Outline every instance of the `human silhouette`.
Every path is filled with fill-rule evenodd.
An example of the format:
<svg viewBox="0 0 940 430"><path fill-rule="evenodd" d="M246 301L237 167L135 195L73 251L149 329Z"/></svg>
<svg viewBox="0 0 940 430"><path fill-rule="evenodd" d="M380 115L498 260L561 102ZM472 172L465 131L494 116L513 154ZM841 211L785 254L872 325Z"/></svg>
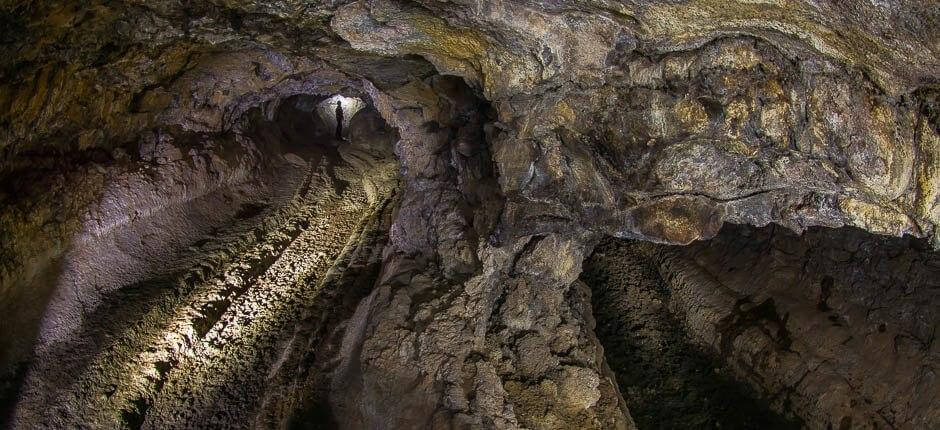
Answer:
<svg viewBox="0 0 940 430"><path fill-rule="evenodd" d="M342 134L342 130L344 119L344 115L341 102L339 99L336 103L335 118L336 116L336 139L343 140Z"/></svg>

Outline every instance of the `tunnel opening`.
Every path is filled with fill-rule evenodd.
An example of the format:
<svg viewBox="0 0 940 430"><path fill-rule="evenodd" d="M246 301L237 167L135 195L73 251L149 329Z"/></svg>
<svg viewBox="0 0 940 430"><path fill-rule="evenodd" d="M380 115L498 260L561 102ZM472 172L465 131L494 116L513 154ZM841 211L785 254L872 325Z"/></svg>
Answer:
<svg viewBox="0 0 940 430"><path fill-rule="evenodd" d="M929 404L937 395L937 388L927 388L936 364L933 337L936 330L940 256L925 239L877 236L854 228L811 228L801 236L774 225L762 228L728 224L715 238L685 246L670 246L613 238L602 240L586 263L580 279L591 287L597 335L628 407L639 428L852 428L853 423L898 428L935 407ZM893 382L890 389L874 381L873 374Z"/></svg>
<svg viewBox="0 0 940 430"><path fill-rule="evenodd" d="M330 129L335 130L334 137L341 141L346 139L343 130L348 129L352 119L367 104L358 97L347 97L340 94L336 94L321 101L317 106L316 110L321 120L328 125Z"/></svg>
<svg viewBox="0 0 940 430"><path fill-rule="evenodd" d="M408 298L408 313L460 292L462 283L482 266L476 254L498 221L498 210L478 211L479 207L493 209L501 203L496 175L489 150L484 124L495 119L492 107L462 79L453 76L433 75L411 82L384 96L378 104L384 105L383 114L400 129L402 137L396 146L402 171L400 199L392 203L383 235L374 235L366 240L362 255L381 249L382 258L355 262L335 280L339 287L326 308L311 308L297 334L307 345L286 361L296 363L294 379L291 406L267 412L266 423L297 429L393 427L409 428L428 426L427 416L435 412L437 399L417 387L424 376L404 376L420 370L418 365L408 365L408 370L388 371L369 363L372 353L364 352L372 323L382 325L377 332L394 326L385 319L405 318L404 324L419 333L428 328L427 316L412 317L407 314L388 317L372 315L372 306L382 307L387 287ZM457 256L437 254L433 248L444 249L458 236L464 252ZM392 402L381 399L382 395L400 389ZM438 219L448 227L437 230L428 219ZM441 382L429 382L432 391L440 389ZM426 281L420 271L426 271L435 279ZM354 138L357 130L350 128L350 138ZM333 106L328 100L320 106Z"/></svg>
<svg viewBox="0 0 940 430"><path fill-rule="evenodd" d="M76 421L91 426L140 428L154 422L169 425L219 412L183 407L181 401L220 405L223 413L249 417L263 402L255 387L264 385L265 370L277 363L276 347L289 340L304 311L329 295L329 275L351 260L350 242L373 236L386 224L400 173L393 149L398 135L371 106L365 105L348 120L346 141L337 141L315 107L329 96L301 94L284 98L246 111L226 133L214 134L162 128L142 137L129 158L101 165L104 187L89 212L104 212L111 204L115 215L128 217L77 227L49 295L48 305L31 308L33 327L18 326L4 332L4 342L33 330L37 340L10 357L11 369L3 381L4 422L16 426L44 425L60 427ZM22 305L13 298L4 297L4 308ZM24 258L24 264L40 266L48 262ZM232 384L235 378L256 378L256 382ZM149 200L132 200L139 195L156 196ZM28 285L35 279L13 280ZM234 392L224 387L238 384Z"/></svg>

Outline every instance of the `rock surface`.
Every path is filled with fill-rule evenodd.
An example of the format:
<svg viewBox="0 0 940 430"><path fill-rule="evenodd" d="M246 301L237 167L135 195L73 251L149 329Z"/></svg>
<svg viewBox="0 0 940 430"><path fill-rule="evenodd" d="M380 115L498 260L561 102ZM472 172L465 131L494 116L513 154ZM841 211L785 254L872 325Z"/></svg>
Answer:
<svg viewBox="0 0 940 430"><path fill-rule="evenodd" d="M616 303L632 298L628 306L619 308L638 330L623 330L620 341L639 349L664 350L663 339L669 339L668 315L673 315L682 327L679 338L697 345L709 355L724 360L723 369L746 381L779 412L800 418L811 428L936 428L939 389L935 382L938 354L936 341L938 285L940 256L922 241L871 236L854 229L813 229L800 237L781 229L728 226L715 239L684 248L657 246L636 242L606 243L587 264L586 278ZM643 376L635 376L622 385L643 387Z"/></svg>
<svg viewBox="0 0 940 430"><path fill-rule="evenodd" d="M932 249L940 246L940 8L926 0L824 2L787 0L585 1L282 0L106 1L0 0L0 310L11 316L0 335L3 414L14 426L189 427L290 427L322 422L341 427L635 428L629 400L645 404L633 394L624 397L595 330L590 290L617 289L579 282L583 264L604 236L638 241L631 258L658 271L674 322L658 304L628 310L673 337L681 320L688 343L702 347L757 399L812 428L870 426L921 428L939 425L935 390L937 302ZM336 142L315 112L318 102L338 94L363 100L369 106L349 121L349 143ZM737 227L712 240L726 223L787 228L806 237Z"/></svg>
<svg viewBox="0 0 940 430"><path fill-rule="evenodd" d="M623 397L630 406L630 412L640 428L740 428L785 429L799 428L798 419L789 419L771 409L758 396L762 391L743 386L724 367L722 356L701 348L688 330L683 327L681 310L675 314L670 309L673 292L663 280L663 275L646 249L632 241L608 239L599 244L589 260L585 261L581 280L593 290L592 302L597 320L597 335L605 347L605 356L615 374Z"/></svg>

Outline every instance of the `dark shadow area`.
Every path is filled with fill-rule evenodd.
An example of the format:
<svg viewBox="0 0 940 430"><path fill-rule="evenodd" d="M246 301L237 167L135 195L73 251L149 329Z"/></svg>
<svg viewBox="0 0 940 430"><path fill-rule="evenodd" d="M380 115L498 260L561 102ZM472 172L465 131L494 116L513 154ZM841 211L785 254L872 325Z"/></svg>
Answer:
<svg viewBox="0 0 940 430"><path fill-rule="evenodd" d="M55 282L61 270L61 259L55 259L46 263L44 268L46 272L39 276L37 286L31 289L23 288L3 298L5 303L0 306L4 326L0 334L0 429L7 428L15 409L16 403L32 362L32 356L26 350L34 344L38 333L42 315L41 310L45 308L52 294ZM14 284L14 288L23 286Z"/></svg>
<svg viewBox="0 0 940 430"><path fill-rule="evenodd" d="M877 428L918 428L935 416L940 389L935 383L936 339L940 321L940 254L923 238L877 236L854 228L809 228L802 236L773 225L761 228L727 224L715 238L682 247L614 239L604 240L585 264L581 279L592 288L598 336L627 403L640 428L792 428L796 426L841 429L858 425Z"/></svg>
<svg viewBox="0 0 940 430"><path fill-rule="evenodd" d="M8 428L8 424L15 407L17 398L21 387L25 379L27 370L30 363L27 361L22 361L10 367L9 371L0 377L0 428Z"/></svg>
<svg viewBox="0 0 940 430"><path fill-rule="evenodd" d="M635 251L623 240L607 239L597 247L594 254L585 264L581 279L591 287L594 314L597 321L596 334L604 347L607 360L635 422L641 430L718 428L733 429L796 429L801 427L770 410L749 387L721 370L723 364L690 342L680 323L666 308L669 294L656 268L644 257Z"/></svg>

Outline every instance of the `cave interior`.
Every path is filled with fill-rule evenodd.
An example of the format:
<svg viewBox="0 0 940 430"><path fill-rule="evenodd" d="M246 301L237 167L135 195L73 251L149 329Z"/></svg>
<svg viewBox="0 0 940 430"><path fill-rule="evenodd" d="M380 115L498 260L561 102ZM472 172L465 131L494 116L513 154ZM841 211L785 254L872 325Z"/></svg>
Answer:
<svg viewBox="0 0 940 430"><path fill-rule="evenodd" d="M940 8L920 0L819 2L716 0L627 2L505 1L106 1L0 0L0 281L0 428L562 429L940 429L940 22Z"/></svg>

